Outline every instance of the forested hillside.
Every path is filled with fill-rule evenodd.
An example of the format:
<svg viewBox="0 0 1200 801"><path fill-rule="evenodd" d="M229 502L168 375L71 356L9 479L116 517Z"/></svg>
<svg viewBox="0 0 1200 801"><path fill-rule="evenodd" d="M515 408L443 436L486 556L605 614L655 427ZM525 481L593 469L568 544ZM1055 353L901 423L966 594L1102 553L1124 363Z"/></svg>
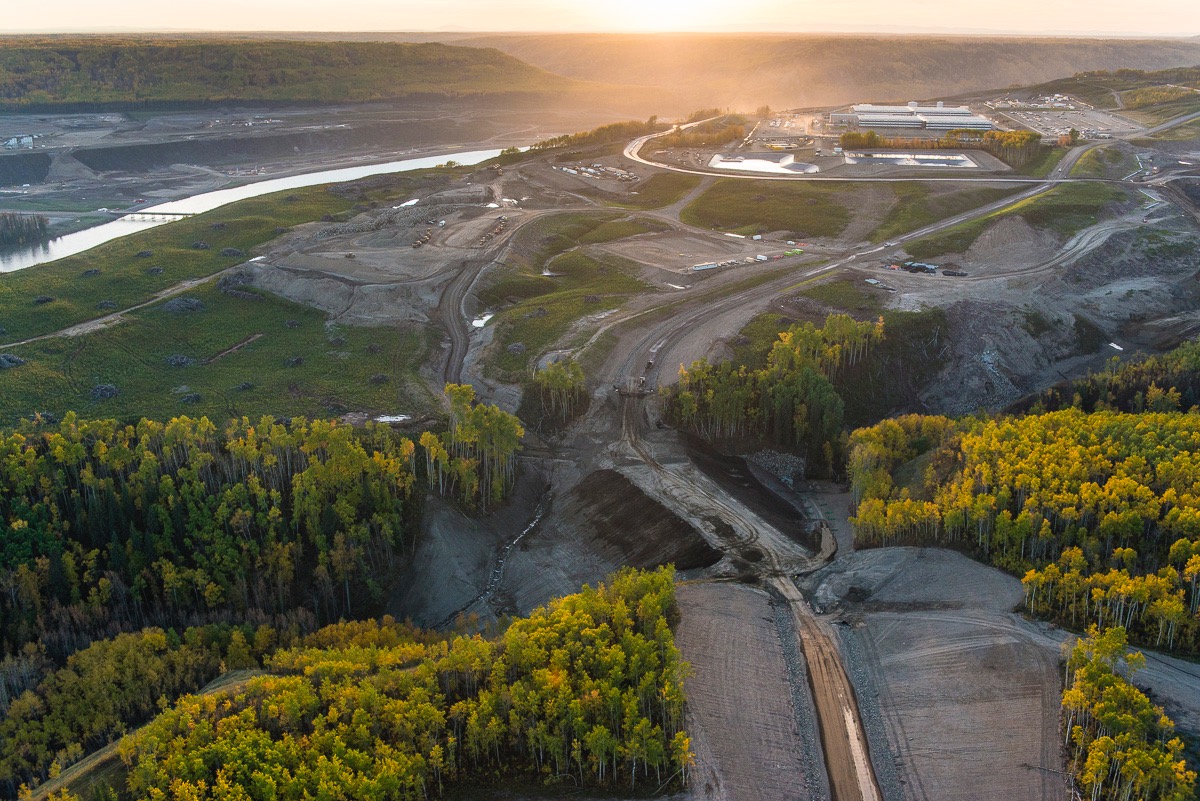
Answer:
<svg viewBox="0 0 1200 801"><path fill-rule="evenodd" d="M665 389L668 414L674 423L711 439L744 439L772 444L804 453L813 471L830 473L839 457L844 405L832 381L857 362L883 339L883 322L857 322L845 314L829 315L821 329L809 323L797 324L778 334L767 355L766 365L758 370L726 360L713 366L703 359L679 370L679 382Z"/></svg>
<svg viewBox="0 0 1200 801"><path fill-rule="evenodd" d="M59 425L33 425L0 438L0 588L0 638L5 656L19 654L27 643L40 642L52 659L60 660L97 637L152 625L186 625L205 620L268 620L300 610L322 622L371 611L382 600L388 575L415 543L422 493L413 488L419 476L468 507L498 502L511 484L513 459L524 432L516 418L490 406L475 404L472 388L447 385L452 414L450 429L442 435L427 431L419 445L380 426L362 431L327 421L235 420L220 428L205 418L121 425L111 420L86 421L69 414Z"/></svg>
<svg viewBox="0 0 1200 801"><path fill-rule="evenodd" d="M14 110L54 108L157 107L231 101L322 102L353 102L427 95L448 97L528 94L546 97L568 93L585 93L599 89L528 65L493 49L457 47L438 43L419 44L326 42L117 40L11 37L0 41L0 109Z"/></svg>
<svg viewBox="0 0 1200 801"><path fill-rule="evenodd" d="M682 730L684 665L680 660L669 624L675 613L673 570L664 568L650 574L626 569L598 588L568 596L515 621L494 641L475 635L446 639L421 633L391 622L338 623L265 660L268 675L253 678L230 692L184 697L119 747L127 774L109 798L332 798L429 799L456 788L508 782L647 792L684 784L691 761L689 738Z"/></svg>
<svg viewBox="0 0 1200 801"><path fill-rule="evenodd" d="M1174 353L1097 375L1078 383L1088 393L1104 391L1087 403L1095 411L1073 408L993 419L906 416L856 431L850 437L848 467L858 511L853 519L858 541L864 544L936 543L969 549L996 565L1023 577L1028 609L1074 626L1124 627L1134 641L1191 653L1200 652L1200 490L1200 413L1178 411L1182 395L1176 383L1193 393L1196 343L1189 343ZM1112 406L1132 406L1135 413L1114 410Z"/></svg>

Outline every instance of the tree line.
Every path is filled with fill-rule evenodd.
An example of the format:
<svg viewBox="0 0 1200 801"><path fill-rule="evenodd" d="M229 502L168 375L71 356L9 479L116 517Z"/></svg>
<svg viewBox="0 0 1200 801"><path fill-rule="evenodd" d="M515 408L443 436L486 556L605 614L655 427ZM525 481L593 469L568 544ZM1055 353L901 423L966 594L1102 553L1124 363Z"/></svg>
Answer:
<svg viewBox="0 0 1200 801"><path fill-rule="evenodd" d="M48 218L43 215L24 214L9 212L0 212L0 247L33 244L43 241L47 238L48 224Z"/></svg>
<svg viewBox="0 0 1200 801"><path fill-rule="evenodd" d="M420 442L425 458L425 470L430 488L445 496L455 497L469 505L485 509L503 499L515 480L516 457L524 431L519 419L493 405L476 404L474 388L469 385L447 384L444 391L449 403L450 416L448 430L442 436L430 431L421 434Z"/></svg>
<svg viewBox="0 0 1200 801"><path fill-rule="evenodd" d="M832 382L845 369L857 363L883 336L883 322L858 322L846 314L829 315L821 329L808 322L794 325L779 334L768 354L764 368L756 369L726 361L713 366L702 358L686 368L681 365L678 383L665 389L667 414L673 423L711 439L748 438L804 452L812 469L831 471L839 455L844 405Z"/></svg>
<svg viewBox="0 0 1200 801"><path fill-rule="evenodd" d="M1069 768L1080 796L1095 801L1127 801L1132 798L1165 801L1185 801L1194 798L1196 772L1187 769L1183 741L1174 734L1174 722L1129 680L1144 664L1144 655L1127 650L1126 632L1120 626L1102 630L1092 626L1086 638L1077 638L1068 653L1062 702L1064 741L1069 750Z"/></svg>
<svg viewBox="0 0 1200 801"><path fill-rule="evenodd" d="M668 129L668 125L659 123L655 115L644 122L628 121L606 124L585 132L569 134L538 141L531 146L530 150L543 150L568 147L594 146L624 141Z"/></svg>
<svg viewBox="0 0 1200 801"><path fill-rule="evenodd" d="M532 384L545 416L560 423L565 423L586 406L587 392L585 377L582 367L574 358L566 357L552 362L534 373Z"/></svg>
<svg viewBox="0 0 1200 801"><path fill-rule="evenodd" d="M472 389L448 384L450 427L444 435L427 432L419 444L380 425L359 431L336 422L241 418L219 428L207 419L176 418L164 423L144 419L132 426L109 420L81 420L71 412L59 424L31 423L0 438L0 656L18 656L27 643L41 642L56 663L97 638L152 626L186 626L258 615L270 618L302 608L321 622L373 608L381 599L395 567L415 545L423 494L414 486L427 475L445 494L469 506L486 506L503 498L512 482L522 429L516 417L475 401Z"/></svg>
<svg viewBox="0 0 1200 801"><path fill-rule="evenodd" d="M683 729L683 664L668 624L675 612L673 570L664 568L654 572L623 570L606 583L557 600L512 623L495 641L472 635L448 639L423 637L390 621L340 624L315 633L299 647L278 651L268 661L268 673L228 693L184 697L119 747L127 775L115 794L119 798L319 798L332 786L340 797L363 799L428 799L459 787L512 781L614 791L644 791L684 785L692 762L689 739Z"/></svg>
<svg viewBox="0 0 1200 801"><path fill-rule="evenodd" d="M12 110L47 108L185 107L225 100L256 100L288 103L365 101L424 95L444 96L474 96L487 93L546 92L569 84L493 49L457 47L439 43L204 41L132 41L110 38L9 40L0 51L0 107Z"/></svg>
<svg viewBox="0 0 1200 801"><path fill-rule="evenodd" d="M16 695L5 695L0 711L0 796L13 799L21 795L21 784L30 787L52 777L94 751L119 738L160 711L162 703L196 691L225 671L255 668L278 647L299 642L300 635L315 628L311 619L293 622L287 630L265 624L236 626L227 624L189 628L182 632L152 628L99 641L71 656L65 665Z"/></svg>
<svg viewBox="0 0 1200 801"><path fill-rule="evenodd" d="M849 469L857 507L853 521L857 540L863 544L936 543L970 549L997 566L1023 577L1029 610L1074 625L1122 626L1138 642L1189 652L1200 650L1199 596L1196 585L1200 567L1200 449L1200 418L1195 414L1094 412L1068 410L992 420L909 417L854 432L850 439ZM908 487L893 485L894 468L923 454L924 474Z"/></svg>
<svg viewBox="0 0 1200 801"><path fill-rule="evenodd" d="M940 137L884 137L873 131L849 131L842 134L838 143L845 149L908 148L937 149L981 149L994 155L1014 167L1021 167L1031 162L1045 151L1045 147L1041 143L1041 135L1037 132L1025 130L983 132L971 129L955 129Z"/></svg>
<svg viewBox="0 0 1200 801"><path fill-rule="evenodd" d="M1200 404L1200 340L1190 340L1163 354L1142 357L1132 361L1123 361L1118 357L1112 357L1106 369L1046 390L1031 400L1013 407L1012 411L1053 411L1073 407L1084 411L1113 410L1134 413L1145 411L1165 412L1192 409Z"/></svg>

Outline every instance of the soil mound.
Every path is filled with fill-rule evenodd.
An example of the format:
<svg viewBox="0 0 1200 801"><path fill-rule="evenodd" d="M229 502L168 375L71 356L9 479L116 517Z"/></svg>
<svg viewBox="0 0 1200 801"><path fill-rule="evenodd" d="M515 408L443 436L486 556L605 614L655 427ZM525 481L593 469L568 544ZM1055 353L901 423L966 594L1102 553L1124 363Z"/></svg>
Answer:
<svg viewBox="0 0 1200 801"><path fill-rule="evenodd" d="M611 470L602 470L593 473L565 496L560 512L562 522L570 521L578 536L621 563L643 568L672 563L680 570L707 568L720 560L722 553L711 547L691 525L646 495L623 475Z"/></svg>
<svg viewBox="0 0 1200 801"><path fill-rule="evenodd" d="M1021 267L1039 264L1052 256L1058 246L1053 235L1036 229L1018 215L1008 215L989 225L964 254L964 264L977 268L982 265L998 263Z"/></svg>

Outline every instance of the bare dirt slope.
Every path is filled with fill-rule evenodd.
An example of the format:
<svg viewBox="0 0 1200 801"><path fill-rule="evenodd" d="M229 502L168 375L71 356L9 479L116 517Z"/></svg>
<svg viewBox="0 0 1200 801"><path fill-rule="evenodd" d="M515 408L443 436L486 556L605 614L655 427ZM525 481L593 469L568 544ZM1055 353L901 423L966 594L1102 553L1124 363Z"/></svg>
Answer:
<svg viewBox="0 0 1200 801"><path fill-rule="evenodd" d="M1026 632L1021 621L1008 611L1022 598L1019 581L956 553L932 549L895 548L858 552L821 573L816 585L817 599L853 622L853 628L843 628L843 642L871 741L872 753L887 798L938 801L954 799L1066 799L1057 731L1061 685L1056 652Z"/></svg>
<svg viewBox="0 0 1200 801"><path fill-rule="evenodd" d="M788 665L768 594L739 584L684 584L677 591L681 615L675 641L694 672L685 685L689 703L688 728L693 737L697 760L691 795L697 799L728 801L803 801L821 797L822 777L814 774L814 762L803 743L788 680Z"/></svg>

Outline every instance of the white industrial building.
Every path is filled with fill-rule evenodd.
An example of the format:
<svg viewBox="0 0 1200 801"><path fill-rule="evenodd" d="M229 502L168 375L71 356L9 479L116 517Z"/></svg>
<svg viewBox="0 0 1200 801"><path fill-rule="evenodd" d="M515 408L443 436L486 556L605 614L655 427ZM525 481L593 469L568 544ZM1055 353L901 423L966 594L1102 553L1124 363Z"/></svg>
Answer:
<svg viewBox="0 0 1200 801"><path fill-rule="evenodd" d="M922 106L913 101L903 106L860 104L852 106L849 111L837 112L829 114L829 123L833 126L853 127L861 129L905 129L939 131L965 129L986 131L996 128L989 119L975 114L964 106L946 106L940 101L934 106Z"/></svg>

